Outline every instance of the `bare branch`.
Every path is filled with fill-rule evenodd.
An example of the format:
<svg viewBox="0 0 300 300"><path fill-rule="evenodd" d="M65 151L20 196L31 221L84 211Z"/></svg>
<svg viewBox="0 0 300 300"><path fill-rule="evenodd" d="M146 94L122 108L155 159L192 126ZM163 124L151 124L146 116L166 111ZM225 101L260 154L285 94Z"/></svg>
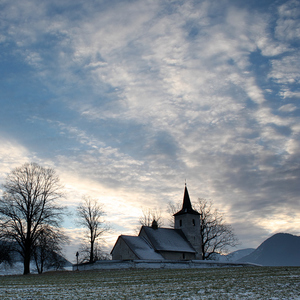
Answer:
<svg viewBox="0 0 300 300"><path fill-rule="evenodd" d="M139 220L140 225L145 226L151 226L153 221L155 220L157 223L158 227L160 227L163 225L163 221L161 216L161 212L159 210L155 209L143 209L142 211L142 215Z"/></svg>
<svg viewBox="0 0 300 300"><path fill-rule="evenodd" d="M53 169L49 168L44 168L34 163L27 163L13 170L8 174L4 186L4 191L3 195L0 199L0 211L1 219L0 226L1 234L8 240L17 242L19 246L19 251L24 259L24 274L30 273L30 260L36 241L39 237L42 228L46 226L51 226L54 228L58 228L61 222L64 211L62 207L56 204L57 200L63 197L62 187L58 177Z"/></svg>
<svg viewBox="0 0 300 300"><path fill-rule="evenodd" d="M87 196L83 196L82 203L80 203L77 208L77 214L78 218L77 223L81 226L87 229L87 233L86 234L88 247L84 247L82 247L86 250L88 248L89 256L89 262L93 262L97 258L95 255L95 243L105 232L109 231L109 227L105 223L104 217L105 213L103 209L103 205L98 203L96 199L93 199Z"/></svg>
<svg viewBox="0 0 300 300"><path fill-rule="evenodd" d="M225 224L222 214L218 210L213 208L212 202L202 198L198 198L198 204L196 208L200 214L200 233L202 241L202 259L209 259L217 253L221 253L227 250L229 246L233 247L237 245L237 240L230 225Z"/></svg>
<svg viewBox="0 0 300 300"><path fill-rule="evenodd" d="M233 232L232 227L224 222L222 214L218 210L213 208L213 204L212 202L202 198L199 198L195 208L200 214L200 225L199 234L201 237L202 246L201 244L201 255L203 260L213 258L217 253L221 253L226 251L229 246L233 247L237 245L237 240ZM169 203L169 207L168 211L172 217L175 213L180 210L180 204L176 205ZM169 223L173 222L173 217L171 222Z"/></svg>

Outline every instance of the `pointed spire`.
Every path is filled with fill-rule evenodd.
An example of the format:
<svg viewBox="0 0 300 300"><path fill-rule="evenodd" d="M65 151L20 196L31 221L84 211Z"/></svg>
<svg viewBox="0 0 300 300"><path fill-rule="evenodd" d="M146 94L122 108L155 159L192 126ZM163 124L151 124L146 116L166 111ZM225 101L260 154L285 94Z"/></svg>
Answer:
<svg viewBox="0 0 300 300"><path fill-rule="evenodd" d="M193 209L191 203L187 187L185 182L185 185L183 201L182 209L178 212L173 215L179 215L187 213L192 214L199 215L199 213Z"/></svg>
<svg viewBox="0 0 300 300"><path fill-rule="evenodd" d="M182 210L186 210L185 211L192 209L192 207L189 195L186 184L185 183L185 187L183 201Z"/></svg>

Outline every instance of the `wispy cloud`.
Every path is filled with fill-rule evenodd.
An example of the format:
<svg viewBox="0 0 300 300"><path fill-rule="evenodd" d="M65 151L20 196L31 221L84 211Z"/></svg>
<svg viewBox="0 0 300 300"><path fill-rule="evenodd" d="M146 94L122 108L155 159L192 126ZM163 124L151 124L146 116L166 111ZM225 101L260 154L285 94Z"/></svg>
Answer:
<svg viewBox="0 0 300 300"><path fill-rule="evenodd" d="M299 170L299 77L299 2L292 0L268 5L239 1L141 1L113 1L107 2L53 1L49 3L32 0L14 2L2 0L0 46L2 51L0 68L5 75L1 87L0 100L2 108L0 137L5 141L0 151L3 163L6 171L24 160L33 159L50 164L57 169L67 187L70 197L66 200L69 205L76 205L83 194L88 193L104 201L109 209L108 217L120 233L132 231L141 208L148 206L166 208L169 201L182 201L183 180L187 179L192 199L199 197L211 198L225 214L247 245L251 242L245 227L253 227L254 235L264 236L278 229L291 230L287 223L267 227L266 219L272 224L281 216L297 227L297 214L291 216L290 211L297 210ZM284 212L277 209L283 201L286 208ZM244 225L240 218L245 218L248 223Z"/></svg>

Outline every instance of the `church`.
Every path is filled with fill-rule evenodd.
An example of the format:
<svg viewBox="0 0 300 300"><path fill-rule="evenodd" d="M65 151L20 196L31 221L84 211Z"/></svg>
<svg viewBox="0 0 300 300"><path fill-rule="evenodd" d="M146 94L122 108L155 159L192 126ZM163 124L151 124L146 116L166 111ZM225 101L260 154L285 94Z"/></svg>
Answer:
<svg viewBox="0 0 300 300"><path fill-rule="evenodd" d="M117 240L111 252L112 258L114 260L190 260L201 259L200 217L200 214L192 208L187 186L185 185L182 209L173 215L174 217L174 228L159 228L155 219L152 223L152 226L142 226L138 235L139 236L120 235Z"/></svg>

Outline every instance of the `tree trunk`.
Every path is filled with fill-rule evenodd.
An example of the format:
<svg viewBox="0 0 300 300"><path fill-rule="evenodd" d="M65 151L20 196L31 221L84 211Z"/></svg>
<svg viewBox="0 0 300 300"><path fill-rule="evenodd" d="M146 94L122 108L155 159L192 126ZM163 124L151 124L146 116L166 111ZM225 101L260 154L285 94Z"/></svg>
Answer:
<svg viewBox="0 0 300 300"><path fill-rule="evenodd" d="M202 249L201 253L202 251L202 260L205 260L205 251L203 242L202 241L201 251Z"/></svg>
<svg viewBox="0 0 300 300"><path fill-rule="evenodd" d="M24 275L29 274L30 274L30 251L28 254L28 251L25 251L24 262L24 273L23 273Z"/></svg>
<svg viewBox="0 0 300 300"><path fill-rule="evenodd" d="M91 241L91 245L89 246L91 246L90 251L90 262L93 262L94 260L94 243L95 242Z"/></svg>
<svg viewBox="0 0 300 300"><path fill-rule="evenodd" d="M23 273L24 275L29 274L30 274L30 266L31 250L31 245L30 241L26 240L25 239L25 243L24 247L25 245L24 254L24 273Z"/></svg>

